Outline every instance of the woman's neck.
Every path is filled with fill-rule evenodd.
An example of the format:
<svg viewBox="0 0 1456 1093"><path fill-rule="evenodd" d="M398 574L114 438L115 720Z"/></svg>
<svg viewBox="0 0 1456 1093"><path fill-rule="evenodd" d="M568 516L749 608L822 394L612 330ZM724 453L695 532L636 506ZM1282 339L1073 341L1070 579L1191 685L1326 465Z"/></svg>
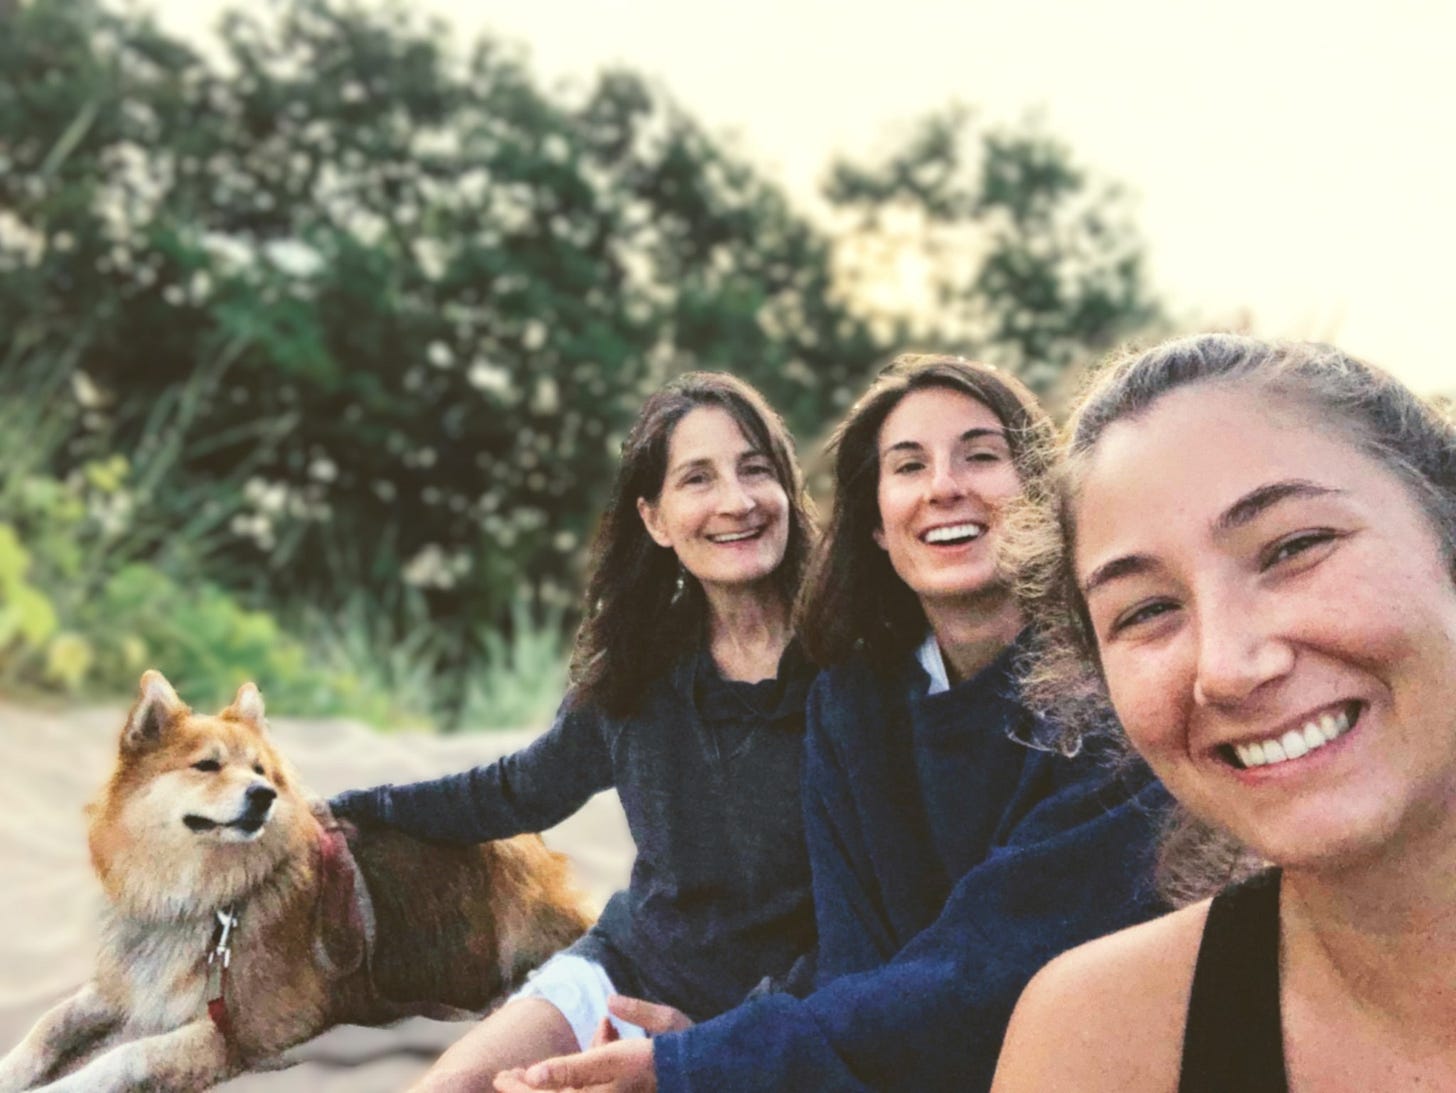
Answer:
<svg viewBox="0 0 1456 1093"><path fill-rule="evenodd" d="M1403 1036L1417 1041L1449 1043L1456 1024L1456 986L1451 971L1456 962L1456 841L1448 832L1429 853L1415 853L1407 846L1400 854L1382 852L1370 862L1339 870L1311 871L1285 870L1282 909L1286 956L1293 978L1290 985L1307 984L1313 999L1342 1000Z"/></svg>
<svg viewBox="0 0 1456 1093"><path fill-rule="evenodd" d="M971 679L993 661L1017 637L1025 623L1018 604L1007 590L997 589L976 596L952 600L922 601L922 606L941 652L951 685Z"/></svg>
<svg viewBox="0 0 1456 1093"><path fill-rule="evenodd" d="M708 605L708 638L711 655L725 679L753 682L774 677L781 657L790 639L790 609L777 590L762 582L745 588L706 589Z"/></svg>

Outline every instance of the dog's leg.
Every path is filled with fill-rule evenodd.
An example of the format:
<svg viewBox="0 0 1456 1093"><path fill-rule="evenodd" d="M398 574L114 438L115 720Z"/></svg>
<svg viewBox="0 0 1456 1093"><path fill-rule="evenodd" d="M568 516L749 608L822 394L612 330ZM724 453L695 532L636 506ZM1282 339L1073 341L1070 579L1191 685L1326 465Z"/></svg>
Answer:
<svg viewBox="0 0 1456 1093"><path fill-rule="evenodd" d="M93 1049L96 1042L119 1023L122 1015L106 1004L93 984L88 983L76 993L44 1014L22 1041L0 1061L0 1093L16 1093L30 1088L53 1072L57 1066L83 1052Z"/></svg>
<svg viewBox="0 0 1456 1093"><path fill-rule="evenodd" d="M149 1093L198 1093L233 1076L239 1069L230 1057L224 1037L210 1019L201 1018L170 1032L145 1037L122 1044L92 1060L79 1070L41 1088L37 1093L135 1093L144 1089Z"/></svg>

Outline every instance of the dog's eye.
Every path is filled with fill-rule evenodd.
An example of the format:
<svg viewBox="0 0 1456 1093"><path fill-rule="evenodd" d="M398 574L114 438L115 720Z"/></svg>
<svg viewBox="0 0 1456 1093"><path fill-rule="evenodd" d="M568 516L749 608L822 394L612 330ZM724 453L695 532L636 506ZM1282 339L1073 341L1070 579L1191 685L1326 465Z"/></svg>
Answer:
<svg viewBox="0 0 1456 1093"><path fill-rule="evenodd" d="M264 776L265 772L263 765L260 763L255 763L252 768L257 775Z"/></svg>
<svg viewBox="0 0 1456 1093"><path fill-rule="evenodd" d="M216 759L203 759L193 764L193 769L204 772L217 772L221 770L221 765Z"/></svg>

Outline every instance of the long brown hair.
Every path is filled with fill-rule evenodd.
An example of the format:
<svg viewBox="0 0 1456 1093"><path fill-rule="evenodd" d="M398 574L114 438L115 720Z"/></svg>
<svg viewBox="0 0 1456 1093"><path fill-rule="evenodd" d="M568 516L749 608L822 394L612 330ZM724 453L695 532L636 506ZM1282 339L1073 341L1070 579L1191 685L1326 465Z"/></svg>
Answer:
<svg viewBox="0 0 1456 1093"><path fill-rule="evenodd" d="M1004 425L1014 465L1022 482L1040 473L1051 435L1051 422L1024 384L993 366L946 355L902 354L885 367L841 423L828 444L833 457L834 503L828 526L813 556L796 615L796 629L807 652L820 665L837 664L859 648L877 666L887 666L923 641L928 624L918 598L893 570L887 555L872 538L879 526L879 433L886 418L905 397L914 391L941 388L967 395L989 408Z"/></svg>
<svg viewBox="0 0 1456 1093"><path fill-rule="evenodd" d="M649 682L666 670L685 648L700 640L707 617L707 599L697 581L683 572L673 551L652 541L637 510L638 497L656 503L664 484L671 438L679 422L696 407L716 407L728 412L749 442L769 457L775 476L789 498L788 533L784 558L771 579L787 605L794 601L813 541L812 512L790 435L781 418L752 386L727 373L689 372L672 380L647 400L626 438L611 499L598 527L590 553L585 616L575 642L570 670L574 701L595 703L613 716L631 712Z"/></svg>

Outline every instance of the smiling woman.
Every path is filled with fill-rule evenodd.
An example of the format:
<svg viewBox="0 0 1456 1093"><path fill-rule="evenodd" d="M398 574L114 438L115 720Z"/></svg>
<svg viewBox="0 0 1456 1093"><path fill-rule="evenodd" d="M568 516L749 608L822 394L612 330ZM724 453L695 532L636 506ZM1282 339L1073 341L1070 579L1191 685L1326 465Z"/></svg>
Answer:
<svg viewBox="0 0 1456 1093"><path fill-rule="evenodd" d="M643 1031L713 1017L764 984L786 989L807 988L813 938L808 869L798 791L805 693L813 670L792 640L789 612L810 545L812 525L791 439L780 420L752 387L726 374L689 372L648 398L625 442L614 491L594 542L584 621L574 650L571 688L552 727L528 748L490 765L432 782L357 790L334 799L334 810L360 823L382 823L423 838L474 843L549 827L573 813L600 789L617 789L637 850L630 886L613 897L587 936L541 968L513 997L444 1055L417 1089L486 1088L498 1072L585 1047L605 1018L628 1049L651 1051ZM615 1003L609 1014L607 999L618 991L637 1000Z"/></svg>
<svg viewBox="0 0 1456 1093"><path fill-rule="evenodd" d="M835 507L828 533L816 552L798 614L805 646L826 666L808 697L803 793L819 940L816 991L805 999L779 994L754 1000L712 1020L655 1037L648 1048L616 1044L497 1079L498 1091L589 1087L602 1090L985 1090L1012 1005L1022 986L1045 961L1076 943L1147 917L1158 907L1151 886L1151 851L1165 796L1140 764L1111 771L1095 741L1071 757L1044 743L1060 735L1021 705L1013 673L1024 619L994 558L1003 512L1026 478L1038 475L1049 422L1024 386L993 368L956 358L907 356L893 361L851 411L834 437ZM691 519L682 528L721 528L711 520Z"/></svg>
<svg viewBox="0 0 1456 1093"><path fill-rule="evenodd" d="M1000 1090L1294 1090L1456 1087L1455 1005L1447 985L1456 939L1456 593L1456 431L1442 416L1384 373L1331 349L1207 334L1124 359L1096 382L1069 424L1066 463L1051 503L1038 586L1066 610L1048 602L1042 694L1102 692L1136 747L1183 805L1276 868L1175 914L1070 954L1037 977L1020 1004L997 1079ZM1042 1043L1075 1014L1082 1031L1068 1049L1049 1054Z"/></svg>
<svg viewBox="0 0 1456 1093"><path fill-rule="evenodd" d="M748 439L729 412L717 406L700 406L690 411L673 430L662 488L656 499L638 498L637 509L654 543L673 551L684 572L692 574L707 594L721 597L771 577L784 557L789 531L789 500L768 452Z"/></svg>

